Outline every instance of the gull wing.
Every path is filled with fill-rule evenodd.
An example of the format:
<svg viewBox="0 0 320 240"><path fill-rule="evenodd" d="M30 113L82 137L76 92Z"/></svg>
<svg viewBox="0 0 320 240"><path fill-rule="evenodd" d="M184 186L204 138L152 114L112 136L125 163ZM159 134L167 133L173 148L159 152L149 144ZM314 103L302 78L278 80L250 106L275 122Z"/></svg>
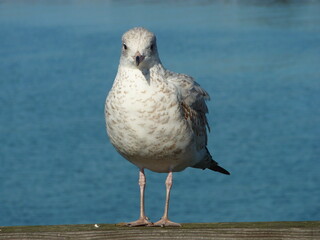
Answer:
<svg viewBox="0 0 320 240"><path fill-rule="evenodd" d="M167 71L166 79L175 85L179 93L180 102L181 106L181 110L184 117L189 123L195 135L196 146L198 150L205 148L207 144L207 127L210 132L210 130L206 115L208 113L208 109L205 101L210 99L209 94L205 90L201 88L199 84L195 82L193 78L189 76L184 74L180 74Z"/></svg>
<svg viewBox="0 0 320 240"><path fill-rule="evenodd" d="M202 150L206 151L205 157L202 160L192 167L197 168L205 169L205 168L225 174L229 175L230 173L226 170L218 165L218 164L212 157L206 146L207 144L207 127L210 132L210 130L206 116L208 109L205 101L210 99L209 94L205 90L201 88L199 84L195 82L193 78L187 75L183 74L179 74L168 71L167 74L167 80L175 85L178 91L180 100L182 115L183 113L184 117L189 123L194 133L195 137L195 141L197 150Z"/></svg>

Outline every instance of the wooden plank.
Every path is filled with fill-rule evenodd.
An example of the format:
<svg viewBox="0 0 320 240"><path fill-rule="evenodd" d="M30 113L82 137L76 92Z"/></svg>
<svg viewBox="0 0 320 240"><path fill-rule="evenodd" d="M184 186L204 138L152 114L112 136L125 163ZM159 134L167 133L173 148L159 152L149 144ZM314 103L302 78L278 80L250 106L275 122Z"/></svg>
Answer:
<svg viewBox="0 0 320 240"><path fill-rule="evenodd" d="M265 222L243 223L186 223L180 228L135 227L124 227L120 225L110 224L65 225L43 226L26 226L0 227L0 239L77 239L81 240L90 239L196 239L250 239L300 239L320 239L320 221L310 221L306 222Z"/></svg>

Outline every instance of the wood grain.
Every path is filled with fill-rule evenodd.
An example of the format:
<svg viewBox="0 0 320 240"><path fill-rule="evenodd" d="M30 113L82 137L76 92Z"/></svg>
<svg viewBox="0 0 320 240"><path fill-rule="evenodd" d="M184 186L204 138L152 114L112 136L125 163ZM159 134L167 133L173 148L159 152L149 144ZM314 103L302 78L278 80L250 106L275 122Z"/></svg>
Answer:
<svg viewBox="0 0 320 240"><path fill-rule="evenodd" d="M119 225L111 224L66 225L46 226L28 226L0 227L0 239L77 239L81 240L90 239L196 239L249 239L311 239L320 240L320 221L311 221L309 222L266 222L244 223L186 223L180 228L132 227L124 227Z"/></svg>

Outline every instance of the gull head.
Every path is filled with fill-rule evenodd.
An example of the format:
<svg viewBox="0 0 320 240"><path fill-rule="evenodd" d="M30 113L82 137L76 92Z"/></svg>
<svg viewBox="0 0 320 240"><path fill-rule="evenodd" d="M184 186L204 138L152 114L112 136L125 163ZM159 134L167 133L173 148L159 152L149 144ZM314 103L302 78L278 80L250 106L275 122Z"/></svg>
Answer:
<svg viewBox="0 0 320 240"><path fill-rule="evenodd" d="M156 42L156 36L151 32L144 28L140 27L136 27L129 30L123 34L122 39L122 52L120 60L120 64L124 67L135 68L142 70L150 69L154 65L160 63L160 60L158 54Z"/></svg>

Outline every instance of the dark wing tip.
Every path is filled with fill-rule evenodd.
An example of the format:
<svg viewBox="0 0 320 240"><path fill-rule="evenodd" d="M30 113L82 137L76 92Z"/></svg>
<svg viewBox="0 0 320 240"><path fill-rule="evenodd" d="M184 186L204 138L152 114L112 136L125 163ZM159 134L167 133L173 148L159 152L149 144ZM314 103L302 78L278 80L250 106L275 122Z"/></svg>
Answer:
<svg viewBox="0 0 320 240"><path fill-rule="evenodd" d="M208 169L219 172L223 174L230 175L230 173L225 169L217 165L213 166L212 166Z"/></svg>

